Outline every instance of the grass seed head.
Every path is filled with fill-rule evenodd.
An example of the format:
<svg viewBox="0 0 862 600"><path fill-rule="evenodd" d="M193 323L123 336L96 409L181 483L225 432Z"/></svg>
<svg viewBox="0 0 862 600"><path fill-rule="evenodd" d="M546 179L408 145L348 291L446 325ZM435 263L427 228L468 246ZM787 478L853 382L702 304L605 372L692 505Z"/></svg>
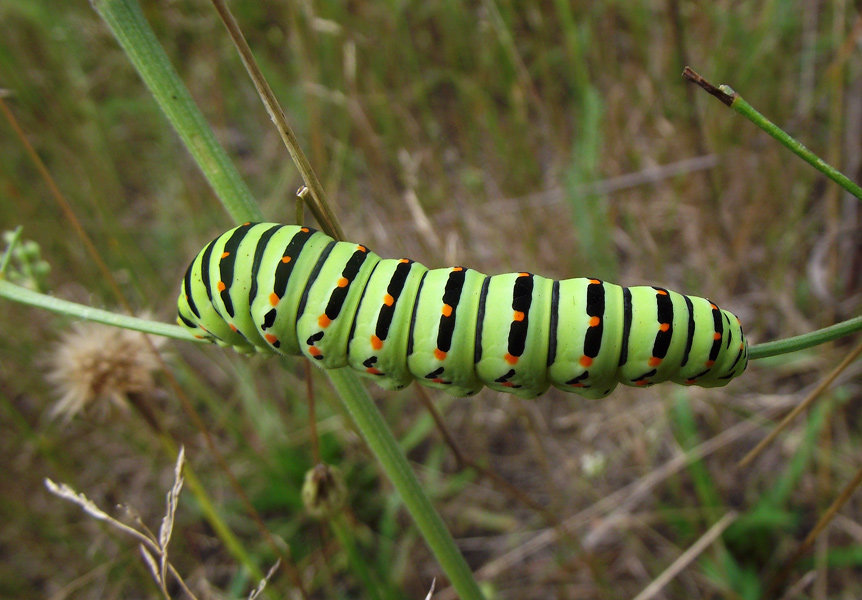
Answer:
<svg viewBox="0 0 862 600"><path fill-rule="evenodd" d="M80 412L92 406L103 415L112 407L127 412L129 405L128 398L130 394L140 394L152 391L155 386L153 374L161 365L157 352L164 340L151 338L152 344L148 342L144 334L94 323L78 323L66 332L55 346L49 359L48 380L56 386L60 399L50 410L51 417L69 420Z"/></svg>

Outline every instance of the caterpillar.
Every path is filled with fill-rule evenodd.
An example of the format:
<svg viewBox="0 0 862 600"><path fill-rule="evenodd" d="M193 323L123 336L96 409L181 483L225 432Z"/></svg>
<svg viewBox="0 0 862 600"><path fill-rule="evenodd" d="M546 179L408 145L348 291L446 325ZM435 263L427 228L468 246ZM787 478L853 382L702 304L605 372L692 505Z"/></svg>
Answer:
<svg viewBox="0 0 862 600"><path fill-rule="evenodd" d="M178 322L198 337L247 353L258 351L286 355L304 355L326 370L348 365L387 389L401 389L414 380L457 396L472 396L484 386L530 399L553 387L592 398L605 397L619 384L644 387L664 381L708 387L722 386L746 369L749 349L738 318L710 301L652 286L623 287L592 278L554 280L524 272L488 276L466 267L431 269L409 259L382 259L359 243L339 242L311 227L249 222L221 234L201 250L185 272L178 300Z"/></svg>

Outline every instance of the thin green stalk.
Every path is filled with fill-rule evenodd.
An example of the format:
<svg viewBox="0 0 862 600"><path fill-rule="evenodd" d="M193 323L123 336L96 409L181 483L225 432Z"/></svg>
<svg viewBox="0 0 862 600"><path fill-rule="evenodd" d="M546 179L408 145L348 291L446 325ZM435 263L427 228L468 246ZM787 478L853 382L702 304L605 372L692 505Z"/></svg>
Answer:
<svg viewBox="0 0 862 600"><path fill-rule="evenodd" d="M862 329L862 315L834 325L812 332L793 337L755 345L750 348L750 359L754 360L792 352L818 345L849 335Z"/></svg>
<svg viewBox="0 0 862 600"><path fill-rule="evenodd" d="M834 167L824 161L806 147L768 119L746 101L728 85L720 85L719 89L733 98L731 108L751 121L801 158L862 201L862 188Z"/></svg>
<svg viewBox="0 0 862 600"><path fill-rule="evenodd" d="M4 280L0 280L0 297L17 302L51 311L56 313L113 326L185 341L203 341L196 338L188 331L178 326L115 313L65 300L31 290Z"/></svg>
<svg viewBox="0 0 862 600"><path fill-rule="evenodd" d="M95 8L109 24L160 105L166 113L232 218L238 222L263 220L263 215L235 168L218 144L205 121L159 45L135 0L94 0ZM327 372L342 401L353 416L368 445L376 455L452 584L463 600L479 600L483 597L464 559L431 503L424 493L394 437L354 372L346 368ZM308 174L301 168L304 178Z"/></svg>
<svg viewBox="0 0 862 600"><path fill-rule="evenodd" d="M847 191L862 200L862 187L855 183L842 173L827 163L756 110L728 85L715 86L688 66L683 71L684 78L695 83L709 93L731 108L751 121L797 155L838 184Z"/></svg>
<svg viewBox="0 0 862 600"><path fill-rule="evenodd" d="M346 367L328 372L335 388L381 465L400 494L405 505L450 581L462 600L482 599L483 596L469 568L442 520L425 494L399 446L374 403L370 401L363 387L354 385L353 372Z"/></svg>
<svg viewBox="0 0 862 600"><path fill-rule="evenodd" d="M91 0L93 7L107 24L176 131L179 135L213 189L235 221L263 221L263 215L253 196L214 134L173 67L146 20L136 0Z"/></svg>

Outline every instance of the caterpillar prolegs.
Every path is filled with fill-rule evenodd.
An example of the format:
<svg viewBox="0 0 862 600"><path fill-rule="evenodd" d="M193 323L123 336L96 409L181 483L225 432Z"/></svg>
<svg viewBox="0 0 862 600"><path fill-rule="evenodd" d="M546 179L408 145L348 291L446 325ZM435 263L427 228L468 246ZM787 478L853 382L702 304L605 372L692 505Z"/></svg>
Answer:
<svg viewBox="0 0 862 600"><path fill-rule="evenodd" d="M722 386L747 368L748 348L738 318L707 300L651 286L623 287L590 278L554 280L524 272L488 276L466 267L431 269L409 259L382 259L362 245L337 241L309 227L248 222L215 238L195 257L184 276L178 301L178 321L197 336L243 352L261 351L286 355L303 354L323 368L351 367L386 388L401 389L414 380L457 396L475 395L483 386L529 398L542 394L550 385L594 399L606 396L618 385L647 386L664 381L708 387Z"/></svg>

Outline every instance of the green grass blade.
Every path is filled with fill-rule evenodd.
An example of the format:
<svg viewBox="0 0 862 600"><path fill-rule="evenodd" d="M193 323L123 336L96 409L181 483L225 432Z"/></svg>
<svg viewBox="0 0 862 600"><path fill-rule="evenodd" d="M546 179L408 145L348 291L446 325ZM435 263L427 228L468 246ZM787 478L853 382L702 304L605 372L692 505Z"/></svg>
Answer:
<svg viewBox="0 0 862 600"><path fill-rule="evenodd" d="M92 0L93 7L107 24L196 162L234 221L263 221L263 215L253 196L217 139L176 72L145 19L137 0Z"/></svg>

